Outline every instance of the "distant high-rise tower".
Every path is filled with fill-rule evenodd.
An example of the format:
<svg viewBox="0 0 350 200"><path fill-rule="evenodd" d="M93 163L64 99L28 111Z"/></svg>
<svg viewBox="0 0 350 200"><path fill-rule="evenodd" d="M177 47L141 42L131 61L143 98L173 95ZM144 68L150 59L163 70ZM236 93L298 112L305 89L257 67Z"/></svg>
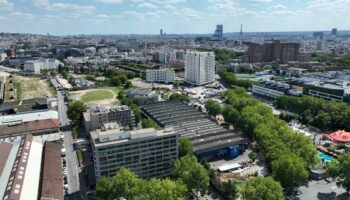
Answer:
<svg viewBox="0 0 350 200"><path fill-rule="evenodd" d="M240 36L240 46L244 45L243 44L243 26L241 23Z"/></svg>
<svg viewBox="0 0 350 200"><path fill-rule="evenodd" d="M333 28L332 31L332 36L336 36L337 34L337 28Z"/></svg>
<svg viewBox="0 0 350 200"><path fill-rule="evenodd" d="M163 36L163 29L160 29L160 36Z"/></svg>
<svg viewBox="0 0 350 200"><path fill-rule="evenodd" d="M222 41L223 39L223 25L220 24L216 26L216 29L214 33L213 38L215 41Z"/></svg>

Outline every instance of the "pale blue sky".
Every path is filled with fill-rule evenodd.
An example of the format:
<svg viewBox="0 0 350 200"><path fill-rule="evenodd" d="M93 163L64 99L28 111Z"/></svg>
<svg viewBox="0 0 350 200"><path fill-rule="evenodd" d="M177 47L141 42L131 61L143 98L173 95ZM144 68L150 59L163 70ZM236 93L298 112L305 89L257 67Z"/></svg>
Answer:
<svg viewBox="0 0 350 200"><path fill-rule="evenodd" d="M126 34L130 33L143 34L158 34L161 27L166 33L210 33L214 31L216 24L224 24L224 32L239 32L241 22L245 31L254 32L329 30L335 26L340 30L350 30L350 0L73 0L0 0L0 32L17 32L61 34Z"/></svg>

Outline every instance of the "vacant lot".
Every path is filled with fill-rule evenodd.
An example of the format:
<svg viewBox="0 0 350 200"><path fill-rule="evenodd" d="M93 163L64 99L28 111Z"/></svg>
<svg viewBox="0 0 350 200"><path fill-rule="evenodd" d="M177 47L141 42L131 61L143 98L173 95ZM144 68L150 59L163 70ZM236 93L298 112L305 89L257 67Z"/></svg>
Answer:
<svg viewBox="0 0 350 200"><path fill-rule="evenodd" d="M118 103L118 99L116 98L119 91L119 89L114 87L108 87L104 88L94 89L75 91L70 93L69 95L72 100L78 100L82 101L89 106L96 105L106 105L111 104Z"/></svg>
<svg viewBox="0 0 350 200"><path fill-rule="evenodd" d="M48 81L39 78L27 77L19 76L15 75L14 78L14 84L16 96L18 100L22 100L35 98L40 97L47 97L45 96L51 97L55 95L55 91L53 87L51 87Z"/></svg>

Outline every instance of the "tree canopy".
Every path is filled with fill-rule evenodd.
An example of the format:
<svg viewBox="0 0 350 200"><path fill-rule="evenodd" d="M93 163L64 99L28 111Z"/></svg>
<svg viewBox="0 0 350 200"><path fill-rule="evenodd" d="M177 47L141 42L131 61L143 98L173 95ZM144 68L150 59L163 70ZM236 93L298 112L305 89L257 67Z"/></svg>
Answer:
<svg viewBox="0 0 350 200"><path fill-rule="evenodd" d="M142 127L145 128L157 128L157 125L150 119L142 119Z"/></svg>
<svg viewBox="0 0 350 200"><path fill-rule="evenodd" d="M248 88L251 87L252 83L252 81L248 80L241 80L237 79L235 73L229 71L225 69L223 69L219 71L219 74L222 79L223 79L226 84L230 85L234 85L240 87Z"/></svg>
<svg viewBox="0 0 350 200"><path fill-rule="evenodd" d="M209 174L205 167L199 163L197 161L196 157L195 157L191 155L187 155L182 157L175 162L174 169L174 176L179 180L186 184L189 191L195 190L201 192L202 195L207 193L209 185Z"/></svg>
<svg viewBox="0 0 350 200"><path fill-rule="evenodd" d="M209 115L214 116L216 116L221 113L222 110L220 104L215 101L214 101L210 99L206 102L205 107Z"/></svg>
<svg viewBox="0 0 350 200"><path fill-rule="evenodd" d="M350 153L345 153L347 154L340 155L337 160L339 160L333 162L328 165L328 172L329 176L336 180L337 185L343 187L347 192L348 194L350 191Z"/></svg>
<svg viewBox="0 0 350 200"><path fill-rule="evenodd" d="M187 155L193 155L194 152L192 144L188 139L182 136L180 136L179 143L180 141L179 150L179 156L180 158Z"/></svg>
<svg viewBox="0 0 350 200"><path fill-rule="evenodd" d="M260 177L253 177L244 182L243 183L240 188L240 195L241 193L243 199L246 200L284 200L284 194L281 185L270 177L266 178Z"/></svg>
<svg viewBox="0 0 350 200"><path fill-rule="evenodd" d="M281 96L276 99L275 104L277 108L291 111L297 113L299 116L299 120L306 124L309 124L324 130L331 129L341 129L350 130L350 125L349 121L350 117L350 106L346 103L331 101L326 102L319 98L308 96L301 97Z"/></svg>
<svg viewBox="0 0 350 200"><path fill-rule="evenodd" d="M294 131L282 120L274 116L271 109L246 93L244 89L238 88L225 92L223 95L225 102L233 108L226 107L225 112L230 109L236 109L239 113L239 126L247 136L256 141L260 148L267 158L272 164L272 171L276 180L277 180L287 189L291 188L296 183L303 182L308 175L307 166L314 164L316 161L316 149L310 138L300 133ZM288 164L290 167L283 166Z"/></svg>
<svg viewBox="0 0 350 200"><path fill-rule="evenodd" d="M175 181L168 179L157 179L153 178L149 180L143 179L138 178L136 174L125 168L120 168L117 172L114 177L101 177L97 183L96 188L96 196L103 199L120 199L124 198L130 200L144 199L147 200L162 200L166 199L173 200L184 200L186 195L187 190L186 186L180 181Z"/></svg>
<svg viewBox="0 0 350 200"><path fill-rule="evenodd" d="M80 125L83 119L83 112L87 111L86 110L86 107L82 101L73 101L68 104L67 115L69 119L70 119L73 124L73 125L78 126Z"/></svg>
<svg viewBox="0 0 350 200"><path fill-rule="evenodd" d="M177 100L187 102L189 102L189 100L187 96L183 94L175 93L174 93L170 95L169 99L172 100Z"/></svg>

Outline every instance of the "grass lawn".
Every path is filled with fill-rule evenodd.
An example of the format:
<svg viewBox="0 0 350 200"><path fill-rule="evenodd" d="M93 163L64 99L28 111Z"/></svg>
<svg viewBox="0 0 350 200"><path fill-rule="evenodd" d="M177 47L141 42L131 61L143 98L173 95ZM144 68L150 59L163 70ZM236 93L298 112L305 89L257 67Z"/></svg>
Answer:
<svg viewBox="0 0 350 200"><path fill-rule="evenodd" d="M90 91L84 94L81 98L82 101L86 103L88 102L97 101L101 100L112 99L114 96L113 92L109 90L105 90L101 89L100 90Z"/></svg>

